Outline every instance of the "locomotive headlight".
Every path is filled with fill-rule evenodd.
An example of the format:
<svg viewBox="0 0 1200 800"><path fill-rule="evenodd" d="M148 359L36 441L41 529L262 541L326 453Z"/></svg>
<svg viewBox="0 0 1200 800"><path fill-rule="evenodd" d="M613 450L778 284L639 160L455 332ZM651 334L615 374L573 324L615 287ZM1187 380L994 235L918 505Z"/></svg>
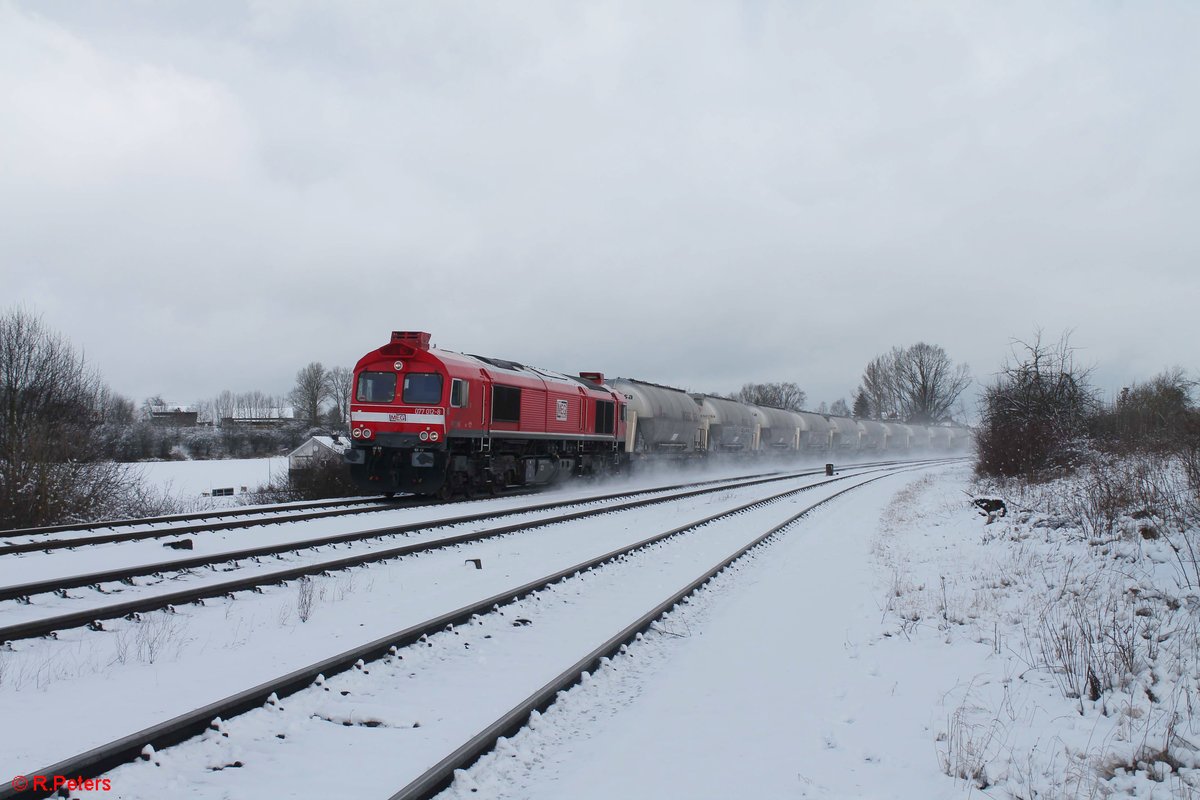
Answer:
<svg viewBox="0 0 1200 800"><path fill-rule="evenodd" d="M355 438L361 438L362 434L362 430L359 428L354 428L352 431L352 436Z"/></svg>
<svg viewBox="0 0 1200 800"><path fill-rule="evenodd" d="M367 428L362 428L362 438L371 438L372 434L371 429Z"/></svg>
<svg viewBox="0 0 1200 800"><path fill-rule="evenodd" d="M422 441L428 441L430 437L429 431L421 431L419 434L419 439Z"/></svg>
<svg viewBox="0 0 1200 800"><path fill-rule="evenodd" d="M438 441L439 437L438 432L434 431L429 431L429 440L434 442Z"/></svg>

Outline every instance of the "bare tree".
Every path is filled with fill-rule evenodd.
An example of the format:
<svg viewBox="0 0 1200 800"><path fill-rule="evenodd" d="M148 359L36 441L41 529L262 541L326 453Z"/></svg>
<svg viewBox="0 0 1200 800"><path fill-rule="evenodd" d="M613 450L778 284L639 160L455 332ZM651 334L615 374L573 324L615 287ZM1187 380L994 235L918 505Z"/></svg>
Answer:
<svg viewBox="0 0 1200 800"><path fill-rule="evenodd" d="M844 398L839 398L830 405L829 413L833 415L847 417L851 416L851 411Z"/></svg>
<svg viewBox="0 0 1200 800"><path fill-rule="evenodd" d="M212 405L214 422L219 425L223 420L233 418L236 413L236 403L235 396L230 390L225 389L212 400Z"/></svg>
<svg viewBox="0 0 1200 800"><path fill-rule="evenodd" d="M788 382L778 383L747 383L732 398L746 403L788 410L802 410L806 399L806 394L797 384Z"/></svg>
<svg viewBox="0 0 1200 800"><path fill-rule="evenodd" d="M213 401L203 399L195 402L193 406L197 409L198 421L201 424L217 424L219 420L216 415L215 407Z"/></svg>
<svg viewBox="0 0 1200 800"><path fill-rule="evenodd" d="M164 411L166 405L161 395L154 395L143 400L141 407L141 414L143 419L150 419L154 412L159 412Z"/></svg>
<svg viewBox="0 0 1200 800"><path fill-rule="evenodd" d="M329 369L326 375L327 392L334 405L338 423L344 423L348 420L350 400L353 386L353 370L349 368L340 366Z"/></svg>
<svg viewBox="0 0 1200 800"><path fill-rule="evenodd" d="M108 460L104 427L131 422L134 404L110 391L82 357L64 338L46 328L40 318L20 308L0 315L0 528L99 519L146 510L146 496L129 468Z"/></svg>
<svg viewBox="0 0 1200 800"><path fill-rule="evenodd" d="M326 370L320 362L312 362L298 371L295 386L290 394L290 398L297 411L300 418L313 425L319 424L321 405L328 397L328 387L326 379Z"/></svg>
<svg viewBox="0 0 1200 800"><path fill-rule="evenodd" d="M865 396L870 416L877 419L901 418L918 422L938 422L948 418L955 401L971 383L968 366L954 364L942 347L921 342L906 348L893 348L891 352L876 357L865 367L858 395Z"/></svg>
<svg viewBox="0 0 1200 800"><path fill-rule="evenodd" d="M106 386L102 386L97 398L98 404L98 412L100 421L106 425L125 426L132 425L136 420L135 406L133 401L112 391Z"/></svg>
<svg viewBox="0 0 1200 800"><path fill-rule="evenodd" d="M895 362L895 386L902 416L907 420L925 423L942 421L947 419L954 402L971 383L970 371L966 364L955 365L942 347L920 342L900 352Z"/></svg>
<svg viewBox="0 0 1200 800"><path fill-rule="evenodd" d="M866 397L869 411L866 416L876 419L887 419L899 417L899 408L895 383L895 364L898 352L898 348L889 353L878 356L867 364L862 377L859 393Z"/></svg>
<svg viewBox="0 0 1200 800"><path fill-rule="evenodd" d="M275 398L259 390L255 390L244 393L243 400L245 416L254 419L264 419L272 417L278 404Z"/></svg>

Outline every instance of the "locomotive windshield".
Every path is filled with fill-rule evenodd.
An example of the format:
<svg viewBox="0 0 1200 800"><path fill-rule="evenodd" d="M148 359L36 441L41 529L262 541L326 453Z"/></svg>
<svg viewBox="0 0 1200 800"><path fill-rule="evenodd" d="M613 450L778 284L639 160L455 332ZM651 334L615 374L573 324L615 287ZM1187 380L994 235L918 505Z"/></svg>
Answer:
<svg viewBox="0 0 1200 800"><path fill-rule="evenodd" d="M443 382L441 374L433 373L411 373L405 375L403 387L403 400L404 404L421 405L437 405L441 402Z"/></svg>
<svg viewBox="0 0 1200 800"><path fill-rule="evenodd" d="M395 397L397 378L396 374L392 372L362 372L359 377L356 394L357 402L380 403L391 403Z"/></svg>

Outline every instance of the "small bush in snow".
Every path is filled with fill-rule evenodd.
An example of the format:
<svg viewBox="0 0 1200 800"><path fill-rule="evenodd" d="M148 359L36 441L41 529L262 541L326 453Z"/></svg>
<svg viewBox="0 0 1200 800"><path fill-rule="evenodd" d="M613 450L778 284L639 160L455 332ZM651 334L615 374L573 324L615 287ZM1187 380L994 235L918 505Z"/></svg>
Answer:
<svg viewBox="0 0 1200 800"><path fill-rule="evenodd" d="M313 583L312 579L306 576L301 578L298 582L297 605L297 613L298 617L302 623L306 623L311 616L314 605L315 596Z"/></svg>

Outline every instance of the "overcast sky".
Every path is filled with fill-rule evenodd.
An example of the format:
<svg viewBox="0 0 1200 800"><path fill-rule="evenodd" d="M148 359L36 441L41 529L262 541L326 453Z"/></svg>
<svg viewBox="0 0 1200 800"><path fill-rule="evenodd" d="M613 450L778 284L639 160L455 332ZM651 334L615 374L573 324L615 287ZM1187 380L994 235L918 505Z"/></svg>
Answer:
<svg viewBox="0 0 1200 800"><path fill-rule="evenodd" d="M284 393L307 361L349 366L397 330L429 330L438 345L567 371L594 370L710 391L732 391L747 381L792 380L816 402L850 396L868 359L894 346L931 341L988 382L1016 338L1068 330L1106 392L1175 364L1197 373L1200 281L1200 3L644 2L17 2L0 1L0 309L24 305L83 349L114 389L139 401L152 393L185 403L228 389Z"/></svg>

